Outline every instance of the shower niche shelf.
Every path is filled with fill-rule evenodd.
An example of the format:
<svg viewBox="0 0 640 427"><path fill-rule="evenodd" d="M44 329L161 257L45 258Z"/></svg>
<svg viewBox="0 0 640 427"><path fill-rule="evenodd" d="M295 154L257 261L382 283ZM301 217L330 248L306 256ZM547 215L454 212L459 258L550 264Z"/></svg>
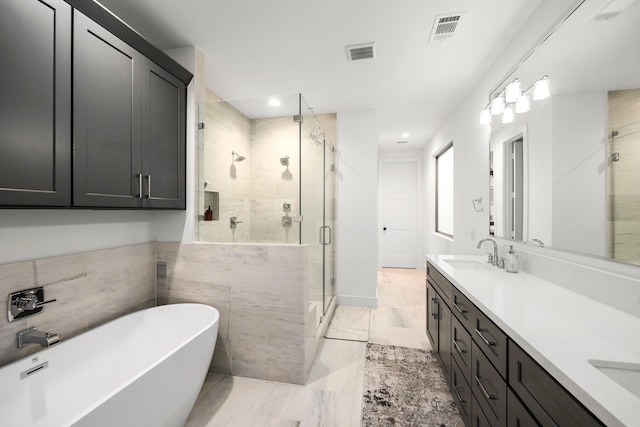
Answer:
<svg viewBox="0 0 640 427"><path fill-rule="evenodd" d="M219 221L219 192L210 191L205 189L204 196L204 208L205 212L209 207L212 211L211 221ZM207 221L211 220L205 219Z"/></svg>

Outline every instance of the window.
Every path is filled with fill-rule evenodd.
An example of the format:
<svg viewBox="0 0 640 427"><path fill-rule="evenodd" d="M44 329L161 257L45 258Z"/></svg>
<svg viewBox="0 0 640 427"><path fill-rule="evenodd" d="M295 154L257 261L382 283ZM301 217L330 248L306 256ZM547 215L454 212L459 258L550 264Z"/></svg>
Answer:
<svg viewBox="0 0 640 427"><path fill-rule="evenodd" d="M453 176L453 142L451 142L435 156L436 158L436 232L444 234L453 238Z"/></svg>

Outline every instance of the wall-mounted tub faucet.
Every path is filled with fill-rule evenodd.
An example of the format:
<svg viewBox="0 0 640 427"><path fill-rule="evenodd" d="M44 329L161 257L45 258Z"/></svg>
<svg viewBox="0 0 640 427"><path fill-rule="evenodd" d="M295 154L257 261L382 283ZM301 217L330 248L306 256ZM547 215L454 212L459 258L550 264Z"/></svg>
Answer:
<svg viewBox="0 0 640 427"><path fill-rule="evenodd" d="M38 344L43 347L48 347L59 342L60 340L59 335L55 333L47 332L43 332L38 330L34 328L29 328L29 329L22 331L17 334L17 346L20 348L32 343Z"/></svg>

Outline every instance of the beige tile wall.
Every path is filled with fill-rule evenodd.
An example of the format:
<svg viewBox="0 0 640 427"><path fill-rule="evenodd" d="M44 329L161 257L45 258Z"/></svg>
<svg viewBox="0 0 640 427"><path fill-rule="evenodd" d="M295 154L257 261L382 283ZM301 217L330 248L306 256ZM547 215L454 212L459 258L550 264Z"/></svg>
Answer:
<svg viewBox="0 0 640 427"><path fill-rule="evenodd" d="M218 338L211 368L212 372L299 384L304 384L312 361L316 353L318 340L315 327L309 327L310 318L308 300L309 261L307 246L292 245L201 243L186 244L174 243L157 243L157 261L167 263L167 289L169 302L202 302L216 307L221 315Z"/></svg>
<svg viewBox="0 0 640 427"><path fill-rule="evenodd" d="M40 330L58 333L63 341L75 335L130 312L155 305L155 245L152 243L106 250L0 265L0 295L5 299L10 292L43 285L46 300L54 299L58 300L45 306L41 313L9 323L5 314L0 319L0 365L4 365L39 350L39 346L32 344L18 350L16 344L16 333L33 326Z"/></svg>

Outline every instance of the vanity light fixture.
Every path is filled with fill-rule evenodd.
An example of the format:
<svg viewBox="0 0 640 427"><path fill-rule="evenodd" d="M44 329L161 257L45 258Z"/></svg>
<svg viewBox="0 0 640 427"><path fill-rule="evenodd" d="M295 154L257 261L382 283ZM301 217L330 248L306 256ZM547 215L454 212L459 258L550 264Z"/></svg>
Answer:
<svg viewBox="0 0 640 427"><path fill-rule="evenodd" d="M512 123L514 120L515 115L514 110L513 103L509 103L505 108L502 117L502 123Z"/></svg>
<svg viewBox="0 0 640 427"><path fill-rule="evenodd" d="M550 96L549 85L549 80L548 76L544 76L543 78L535 82L533 86L533 100L542 100L547 98Z"/></svg>
<svg viewBox="0 0 640 427"><path fill-rule="evenodd" d="M505 103L515 103L520 95L522 94L521 89L521 84L518 78L517 78L507 85L505 89Z"/></svg>
<svg viewBox="0 0 640 427"><path fill-rule="evenodd" d="M501 94L497 94L491 102L490 106L491 110L490 110L492 115L499 115L503 113L504 111L504 99Z"/></svg>
<svg viewBox="0 0 640 427"><path fill-rule="evenodd" d="M492 115L502 115L502 123L510 123L514 121L515 113L524 113L529 111L531 107L531 99L536 100L546 99L550 96L549 79L547 74L529 86L526 90L522 91L521 87L521 83L518 78L514 79L501 91L494 94L490 102L484 108L481 112L480 121L480 125L487 125L492 123Z"/></svg>

